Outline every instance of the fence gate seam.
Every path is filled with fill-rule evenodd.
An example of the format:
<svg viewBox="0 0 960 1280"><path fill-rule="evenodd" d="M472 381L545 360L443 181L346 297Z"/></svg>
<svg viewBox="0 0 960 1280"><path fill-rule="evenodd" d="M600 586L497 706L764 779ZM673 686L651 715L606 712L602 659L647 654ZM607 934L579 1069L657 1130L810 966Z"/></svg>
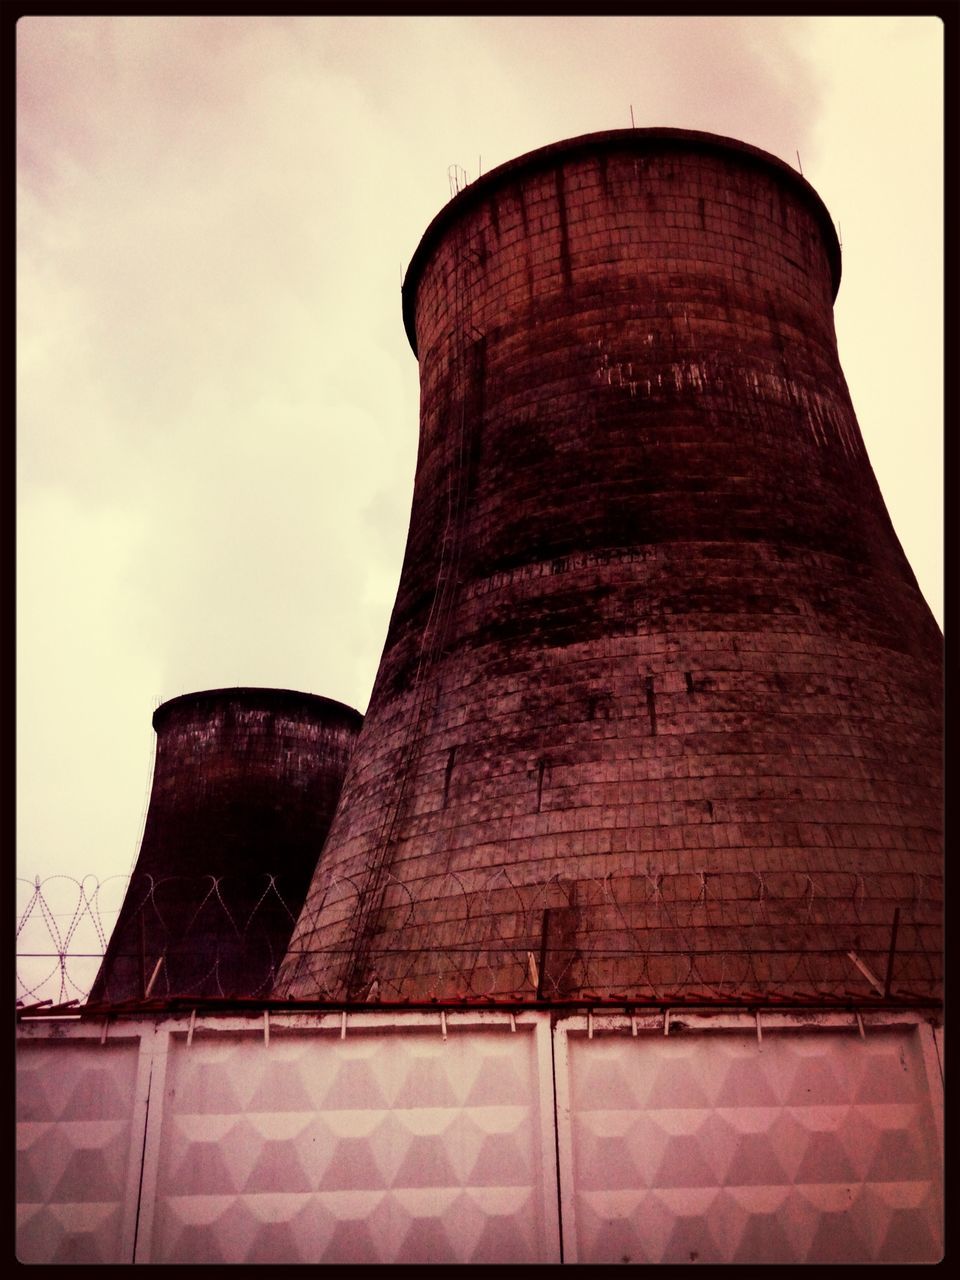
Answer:
<svg viewBox="0 0 960 1280"><path fill-rule="evenodd" d="M165 1086L171 1031L155 1023L151 1038L151 1066L144 1122L141 1174L138 1197L136 1245L133 1259L135 1263L151 1261L153 1232L157 1195L157 1186L165 1093Z"/></svg>

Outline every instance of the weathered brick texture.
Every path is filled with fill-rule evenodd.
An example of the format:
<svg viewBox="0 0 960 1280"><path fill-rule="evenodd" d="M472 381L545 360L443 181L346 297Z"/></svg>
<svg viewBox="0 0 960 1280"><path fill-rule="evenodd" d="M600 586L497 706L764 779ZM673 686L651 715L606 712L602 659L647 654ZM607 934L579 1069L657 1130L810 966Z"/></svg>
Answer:
<svg viewBox="0 0 960 1280"><path fill-rule="evenodd" d="M941 846L941 637L895 536L869 463L838 360L832 311L841 266L834 226L814 190L779 160L732 141L675 131L631 130L558 144L494 170L450 202L427 231L406 277L403 310L421 372L421 438L406 558L379 674L336 818L277 988L293 995L468 993L594 991L870 991L849 950L883 977L894 907L902 908L894 988L930 992L938 976Z"/></svg>
<svg viewBox="0 0 960 1280"><path fill-rule="evenodd" d="M245 996L269 992L304 898L337 803L347 763L363 718L355 710L321 697L284 690L236 688L182 695L161 705L152 716L158 744L152 788L138 860L90 1000L113 1002L141 997L161 956L152 995Z"/></svg>

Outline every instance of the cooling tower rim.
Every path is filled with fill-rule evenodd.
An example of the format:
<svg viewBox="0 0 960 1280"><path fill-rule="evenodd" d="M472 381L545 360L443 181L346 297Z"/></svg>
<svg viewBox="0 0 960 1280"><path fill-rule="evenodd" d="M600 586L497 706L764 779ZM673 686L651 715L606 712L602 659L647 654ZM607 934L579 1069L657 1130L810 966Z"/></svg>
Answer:
<svg viewBox="0 0 960 1280"><path fill-rule="evenodd" d="M364 719L362 714L348 705L321 695L279 688L237 686L186 693L163 702L153 713L152 722L155 731L159 733L177 712L192 709L201 709L209 713L219 706L241 703L244 708L287 712L299 718L327 723L339 721L359 731Z"/></svg>
<svg viewBox="0 0 960 1280"><path fill-rule="evenodd" d="M739 140L706 132L663 127L601 131L564 140L531 151L495 167L467 186L445 204L428 226L411 259L402 286L402 308L404 327L414 354L418 355L415 325L415 304L420 277L436 244L454 221L498 187L512 181L521 173L552 167L557 160L600 151L634 149L640 152L675 149L735 154L740 158L777 176L810 207L820 224L830 265L834 301L838 293L841 276L841 253L838 235L829 211L814 187L788 164L770 153Z"/></svg>

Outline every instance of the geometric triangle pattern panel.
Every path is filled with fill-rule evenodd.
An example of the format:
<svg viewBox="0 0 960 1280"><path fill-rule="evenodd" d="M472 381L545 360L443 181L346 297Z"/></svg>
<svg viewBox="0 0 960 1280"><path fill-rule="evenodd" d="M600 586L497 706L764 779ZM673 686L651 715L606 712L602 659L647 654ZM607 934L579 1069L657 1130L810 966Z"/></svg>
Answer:
<svg viewBox="0 0 960 1280"><path fill-rule="evenodd" d="M926 1025L866 1029L764 1030L762 1038L730 1030L633 1036L555 1027L556 1086L549 1076L550 1014L536 1013L512 1033L507 1026L410 1027L389 1020L349 1032L274 1025L269 1036L204 1018L192 1035L149 1019L104 1044L96 1027L37 1024L18 1043L18 1259L23 1262L132 1262L161 1262L334 1263L539 1262L560 1260L555 1140L559 1143L564 1259L571 1262L930 1262L942 1254L942 1183L936 1067Z"/></svg>
<svg viewBox="0 0 960 1280"><path fill-rule="evenodd" d="M942 1255L940 1153L917 1034L871 1028L864 1039L851 1032L764 1032L763 1038L731 1032L651 1037L569 1035L570 1142L574 1187L564 1189L574 1214L564 1213L565 1238L575 1217L573 1248L578 1262L713 1263L936 1262Z"/></svg>
<svg viewBox="0 0 960 1280"><path fill-rule="evenodd" d="M92 1048L70 1043L26 1043L18 1046L17 1081L17 1258L22 1263L105 1263L119 1260L130 1156L138 1052L135 1041Z"/></svg>
<svg viewBox="0 0 960 1280"><path fill-rule="evenodd" d="M172 1263L391 1263L536 1262L556 1252L556 1224L544 1222L544 1179L556 1176L543 1166L540 1112L552 1099L540 1099L534 1035L455 1029L445 1040L437 1029L405 1033L352 1031L347 1035L271 1032L269 1047L262 1036L219 1033L173 1038L167 1070L150 1262Z"/></svg>

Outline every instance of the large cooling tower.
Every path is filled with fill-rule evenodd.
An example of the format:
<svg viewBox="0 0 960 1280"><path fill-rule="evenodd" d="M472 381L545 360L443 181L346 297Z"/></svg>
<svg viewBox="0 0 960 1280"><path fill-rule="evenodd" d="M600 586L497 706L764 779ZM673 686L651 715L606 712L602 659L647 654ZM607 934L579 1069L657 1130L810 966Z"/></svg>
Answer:
<svg viewBox="0 0 960 1280"><path fill-rule="evenodd" d="M163 703L152 716L158 742L152 789L138 861L90 999L95 1002L178 995L204 997L261 995L270 991L331 821L362 717L355 710L322 697L284 690L239 687L188 694Z"/></svg>
<svg viewBox="0 0 960 1280"><path fill-rule="evenodd" d="M421 369L421 436L406 557L379 673L334 823L281 972L277 993L296 996L617 995L636 997L932 994L938 978L941 855L941 637L894 533L865 450L838 359L832 309L840 278L840 249L830 216L811 185L779 159L731 139L663 128L600 133L543 148L491 171L451 200L425 232L403 285L404 321Z"/></svg>

